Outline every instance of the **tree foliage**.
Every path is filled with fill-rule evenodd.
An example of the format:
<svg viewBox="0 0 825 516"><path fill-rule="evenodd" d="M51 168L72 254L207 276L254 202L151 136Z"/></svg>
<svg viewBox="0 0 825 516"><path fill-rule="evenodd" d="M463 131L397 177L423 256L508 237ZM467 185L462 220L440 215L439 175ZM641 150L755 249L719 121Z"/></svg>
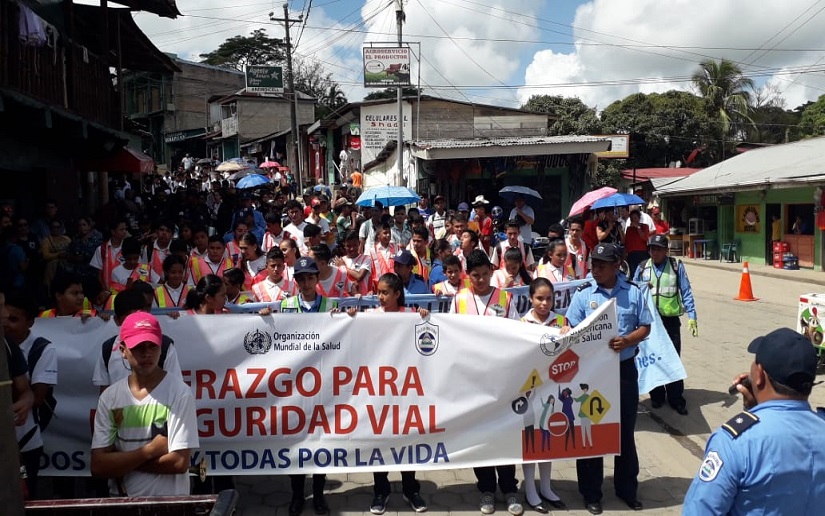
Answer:
<svg viewBox="0 0 825 516"><path fill-rule="evenodd" d="M806 137L812 137L825 135L825 94L818 98L816 102L808 103L801 112L800 128L801 136Z"/></svg>
<svg viewBox="0 0 825 516"><path fill-rule="evenodd" d="M364 97L364 101L387 99L393 99L397 98L397 88L387 88L382 90L376 90L371 92ZM423 91L415 87L404 87L401 94L405 97L419 96Z"/></svg>
<svg viewBox="0 0 825 516"><path fill-rule="evenodd" d="M569 97L545 95L532 95L520 109L541 113L547 113L553 115L555 119L549 130L548 135L592 134L601 132L601 124L597 116L595 109L588 106L579 99L574 97Z"/></svg>
<svg viewBox="0 0 825 516"><path fill-rule="evenodd" d="M752 80L744 76L740 67L731 61L724 59L717 61L709 59L701 62L699 68L692 76L692 82L705 101L709 114L718 116L722 124L722 131L725 136L742 128L744 124L751 121L749 117L751 98L751 92L755 88Z"/></svg>
<svg viewBox="0 0 825 516"><path fill-rule="evenodd" d="M631 95L610 105L602 112L601 121L604 133L630 134L631 164L638 168L651 167L667 167L670 163L680 161L683 166L688 166L687 161L694 149L707 149L708 143L719 136L720 127L707 113L702 99L690 93L675 90L662 93L644 94L640 93ZM713 159L713 152L699 152L695 162L690 163L689 166L707 166Z"/></svg>
<svg viewBox="0 0 825 516"><path fill-rule="evenodd" d="M282 40L268 37L265 29L256 29L247 37L237 35L226 40L215 50L208 53L200 54L203 63L243 71L246 65L269 65L283 63L285 56Z"/></svg>

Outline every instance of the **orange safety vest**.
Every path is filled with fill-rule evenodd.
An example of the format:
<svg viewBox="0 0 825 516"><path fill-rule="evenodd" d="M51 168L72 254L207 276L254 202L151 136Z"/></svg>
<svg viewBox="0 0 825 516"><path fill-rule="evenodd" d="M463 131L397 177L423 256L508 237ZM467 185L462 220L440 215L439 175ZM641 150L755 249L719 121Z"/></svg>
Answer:
<svg viewBox="0 0 825 516"><path fill-rule="evenodd" d="M147 256L150 249L152 250L151 265L151 269L158 277L164 279L163 264L164 259L170 255L169 246L165 249L155 248L155 244L153 242L152 247L147 247Z"/></svg>
<svg viewBox="0 0 825 516"><path fill-rule="evenodd" d="M192 280L196 285L200 280L201 278L208 274L214 274L222 278L225 270L233 266L230 257L222 258L218 266L217 270L213 270L212 267L205 257L197 258L193 257L190 261L190 265Z"/></svg>
<svg viewBox="0 0 825 516"><path fill-rule="evenodd" d="M149 267L145 264L138 264L138 266L133 269L129 276L128 280L149 282L149 278L150 272ZM112 282L110 291L114 294L124 291L127 287L127 285Z"/></svg>
<svg viewBox="0 0 825 516"><path fill-rule="evenodd" d="M238 305L254 302L254 298L249 296L245 292L240 292L238 296L233 300L227 300L228 303Z"/></svg>
<svg viewBox="0 0 825 516"><path fill-rule="evenodd" d="M102 271L103 282L106 289L110 288L112 281L112 271L120 264L121 252L120 248L116 253L112 253L110 249L114 246L111 245L111 240L107 240L100 246L101 252L101 259L103 268Z"/></svg>
<svg viewBox="0 0 825 516"><path fill-rule="evenodd" d="M457 293L455 297L455 301L457 309L457 313L461 314L482 315L486 315L487 310L487 306L484 307L484 313L479 313L474 298L474 294L471 288L464 288ZM497 298L498 302L497 305L503 307L503 313L499 315L497 312L496 316L507 317L512 297L508 292L494 287L492 292L488 301L488 306L492 300ZM471 304L469 301L473 301Z"/></svg>
<svg viewBox="0 0 825 516"><path fill-rule="evenodd" d="M238 244L233 240L232 240L226 244L226 249L228 257L235 266L240 266L241 260L241 252Z"/></svg>
<svg viewBox="0 0 825 516"><path fill-rule="evenodd" d="M370 251L370 258L372 262L372 281L374 285L377 285L380 278L383 274L394 272L394 256L397 254L398 250L397 246L391 242L387 248L389 253L390 259L385 259L382 253L378 249L378 244L375 244Z"/></svg>
<svg viewBox="0 0 825 516"><path fill-rule="evenodd" d="M431 251L427 247L425 260L431 264L427 265L413 250L412 252L417 262L413 269L413 273L421 276L425 282L425 283L429 283L429 278L431 270L432 265L431 255Z"/></svg>
<svg viewBox="0 0 825 516"><path fill-rule="evenodd" d="M331 288L327 291L325 291L321 283L320 278L316 285L316 292L320 295L327 298L346 297L350 295L348 287L350 281L347 279L346 268L337 268L335 272ZM340 288L337 286L340 282L342 285Z"/></svg>
<svg viewBox="0 0 825 516"><path fill-rule="evenodd" d="M356 269L356 265L360 265L363 264L364 260L369 260L369 257L362 254L355 258L343 257L344 261L350 260L351 264L348 268ZM361 281L357 281L358 289L359 294L363 295L367 295L369 292L369 288L367 276L365 276ZM348 280L355 282L357 280L348 273Z"/></svg>
<svg viewBox="0 0 825 516"><path fill-rule="evenodd" d="M286 238L291 238L288 232L282 229L280 235L276 237L272 233L268 231L264 234L261 249L266 252L273 248L278 247L282 241Z"/></svg>
<svg viewBox="0 0 825 516"><path fill-rule="evenodd" d="M181 307L185 306L186 301L189 291L188 285L184 284L179 298L177 304L173 302L172 298L166 286L162 285L156 288L154 294L156 304L160 308Z"/></svg>
<svg viewBox="0 0 825 516"><path fill-rule="evenodd" d="M498 269L504 269L505 265L505 260L504 256L505 252L511 248L509 241L505 240L505 241L498 243L497 249L499 257ZM522 258L522 262L525 268L528 268L526 251L524 243L522 241L518 241L517 248L521 253Z"/></svg>
<svg viewBox="0 0 825 516"><path fill-rule="evenodd" d="M97 311L89 305L89 308L86 308L86 305L84 301L84 308L77 312L73 317L79 317L83 315L95 316L97 315ZM53 318L58 317L56 313L56 308L51 308L53 309L46 310L40 313L38 317L43 318Z"/></svg>
<svg viewBox="0 0 825 516"><path fill-rule="evenodd" d="M280 301L297 293L297 285L291 280L285 279L283 288L275 284L275 289L276 295L273 297L267 288L264 280L256 282L252 287L252 291L255 297L258 302L269 302Z"/></svg>
<svg viewBox="0 0 825 516"><path fill-rule="evenodd" d="M461 280L460 285L456 290L449 284L449 280L445 280L434 285L433 290L435 294L445 294L449 292L455 291L456 293L460 290L470 288L470 281L467 277Z"/></svg>
<svg viewBox="0 0 825 516"><path fill-rule="evenodd" d="M549 269L549 264L541 264L536 271L535 278L543 277L551 281L551 283L556 283L570 281L574 280L576 277L575 271L572 266L568 265L564 266L562 269L564 277L560 279L551 271Z"/></svg>

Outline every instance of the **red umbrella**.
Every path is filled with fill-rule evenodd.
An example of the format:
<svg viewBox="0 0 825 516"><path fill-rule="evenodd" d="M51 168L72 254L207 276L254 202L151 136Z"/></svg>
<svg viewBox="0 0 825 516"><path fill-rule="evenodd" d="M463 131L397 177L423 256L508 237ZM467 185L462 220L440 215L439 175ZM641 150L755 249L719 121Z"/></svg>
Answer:
<svg viewBox="0 0 825 516"><path fill-rule="evenodd" d="M280 167L279 163L274 161L266 160L266 161L260 164L259 167L260 168L266 169L271 168L275 168Z"/></svg>
<svg viewBox="0 0 825 516"><path fill-rule="evenodd" d="M608 187L601 187L603 188L588 192L573 204L569 213L568 218L582 213L596 201L614 194L618 191L614 188Z"/></svg>

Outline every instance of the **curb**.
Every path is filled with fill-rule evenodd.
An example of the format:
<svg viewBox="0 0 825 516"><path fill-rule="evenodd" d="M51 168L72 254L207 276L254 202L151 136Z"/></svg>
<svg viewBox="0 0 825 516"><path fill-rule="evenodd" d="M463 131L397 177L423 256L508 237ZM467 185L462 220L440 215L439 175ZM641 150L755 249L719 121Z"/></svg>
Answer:
<svg viewBox="0 0 825 516"><path fill-rule="evenodd" d="M749 269L750 275L766 277L777 279L800 281L821 286L825 286L825 273L822 278L797 277L790 275L793 271L787 271L754 269L751 265ZM691 261L686 263L700 267L741 274L742 272L741 267L734 269L726 267L721 267L717 265L712 261Z"/></svg>

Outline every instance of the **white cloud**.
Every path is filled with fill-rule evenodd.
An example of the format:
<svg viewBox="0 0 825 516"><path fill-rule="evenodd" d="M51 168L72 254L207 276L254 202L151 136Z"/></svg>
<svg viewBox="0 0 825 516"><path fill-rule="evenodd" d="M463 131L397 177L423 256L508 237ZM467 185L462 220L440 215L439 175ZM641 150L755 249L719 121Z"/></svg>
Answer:
<svg viewBox="0 0 825 516"><path fill-rule="evenodd" d="M594 0L580 6L576 13L573 32L576 44L568 54L547 50L536 51L524 74L526 87L519 90L519 99L524 102L533 93L577 96L590 105L602 109L613 101L637 92L659 92L671 89L690 89L689 83L684 81L697 69L698 63L707 58L725 58L742 63L742 67L759 85L769 79L778 84L790 109L825 92L825 77L822 73L800 75L782 73L819 62L813 69L825 69L823 54L812 50L823 47L822 24L825 20L825 12L816 14L822 5L806 11L811 5L810 0L766 0L757 4L743 0ZM805 52L764 52L774 46L780 49L810 49Z"/></svg>

